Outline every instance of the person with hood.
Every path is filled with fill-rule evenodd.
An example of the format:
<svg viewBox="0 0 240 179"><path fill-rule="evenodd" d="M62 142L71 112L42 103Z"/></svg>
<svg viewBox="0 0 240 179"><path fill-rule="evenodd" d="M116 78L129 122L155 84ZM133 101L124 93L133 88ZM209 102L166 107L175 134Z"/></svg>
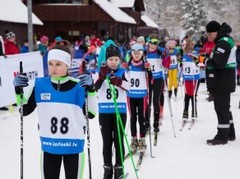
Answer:
<svg viewBox="0 0 240 179"><path fill-rule="evenodd" d="M104 44L104 45L101 46L100 51L98 58L98 62L97 65L99 69L100 69L103 63L106 63L107 59L106 58L106 49L111 45L116 45L113 39L112 38L108 38Z"/></svg>
<svg viewBox="0 0 240 179"><path fill-rule="evenodd" d="M209 92L213 94L214 107L217 115L218 121L217 132L216 136L212 139L207 140L207 144L212 145L220 145L226 144L230 141L234 141L236 137L235 136L235 131L234 127L233 118L230 109L230 94L235 91L236 85L235 79L236 71L236 48L234 45L234 41L230 34L232 32L232 28L225 22L221 25L215 21L211 21L207 24L206 28L209 38L212 38L215 42L215 47L212 52L209 58L205 60L205 64L208 70L207 81L207 85Z"/></svg>

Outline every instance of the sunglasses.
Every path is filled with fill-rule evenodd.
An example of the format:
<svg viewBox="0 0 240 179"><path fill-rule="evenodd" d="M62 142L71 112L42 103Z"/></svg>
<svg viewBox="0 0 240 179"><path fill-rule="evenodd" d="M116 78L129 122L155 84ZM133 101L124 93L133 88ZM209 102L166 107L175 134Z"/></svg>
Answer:
<svg viewBox="0 0 240 179"><path fill-rule="evenodd" d="M157 39L151 39L150 38L149 43L156 45L158 45L160 41Z"/></svg>

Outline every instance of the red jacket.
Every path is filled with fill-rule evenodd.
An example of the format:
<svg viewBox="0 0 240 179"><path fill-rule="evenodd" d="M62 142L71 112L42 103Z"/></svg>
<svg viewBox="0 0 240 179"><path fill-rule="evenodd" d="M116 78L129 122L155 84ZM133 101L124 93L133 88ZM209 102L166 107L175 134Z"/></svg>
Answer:
<svg viewBox="0 0 240 179"><path fill-rule="evenodd" d="M18 54L20 53L20 49L19 49L18 45L17 45L13 42L6 39L4 43L5 51L5 55L9 55Z"/></svg>
<svg viewBox="0 0 240 179"><path fill-rule="evenodd" d="M212 51L215 46L215 42L211 41L213 42L207 41L206 43L205 41L205 45L204 43L202 50L201 48L201 53L207 55L209 55L209 57Z"/></svg>

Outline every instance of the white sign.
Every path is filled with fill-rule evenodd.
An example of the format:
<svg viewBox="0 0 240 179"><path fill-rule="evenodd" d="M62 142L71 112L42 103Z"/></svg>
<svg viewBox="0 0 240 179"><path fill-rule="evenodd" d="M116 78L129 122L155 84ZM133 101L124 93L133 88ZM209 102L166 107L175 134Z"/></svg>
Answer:
<svg viewBox="0 0 240 179"><path fill-rule="evenodd" d="M43 77L43 60L42 56L39 51L37 52L33 52L21 54L14 55L10 55L5 58L1 56L0 59L0 107L7 106L16 103L15 93L15 89L13 85L14 75L14 74L19 73L20 60L21 62L22 60L23 68L23 72L28 76L29 82L29 86L25 88L24 89L24 96L27 98L34 84L35 80L35 78L39 77Z"/></svg>

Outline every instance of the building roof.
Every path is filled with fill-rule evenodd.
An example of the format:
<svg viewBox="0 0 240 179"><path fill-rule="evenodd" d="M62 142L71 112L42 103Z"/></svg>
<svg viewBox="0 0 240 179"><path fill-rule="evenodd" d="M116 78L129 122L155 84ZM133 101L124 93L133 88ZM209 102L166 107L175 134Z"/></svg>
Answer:
<svg viewBox="0 0 240 179"><path fill-rule="evenodd" d="M0 21L4 21L18 23L22 23L27 24L28 22L28 10L21 0L1 0L0 3ZM32 21L34 25L43 25L43 23L36 15L32 13Z"/></svg>
<svg viewBox="0 0 240 179"><path fill-rule="evenodd" d="M159 28L159 26L151 19L146 15L141 15L141 19L145 22L148 27L154 27Z"/></svg>
<svg viewBox="0 0 240 179"><path fill-rule="evenodd" d="M132 8L134 6L135 0L111 0L111 3L120 8Z"/></svg>
<svg viewBox="0 0 240 179"><path fill-rule="evenodd" d="M101 8L116 21L119 22L134 24L136 24L136 22L133 18L113 4L109 2L106 0L94 0L95 3Z"/></svg>

